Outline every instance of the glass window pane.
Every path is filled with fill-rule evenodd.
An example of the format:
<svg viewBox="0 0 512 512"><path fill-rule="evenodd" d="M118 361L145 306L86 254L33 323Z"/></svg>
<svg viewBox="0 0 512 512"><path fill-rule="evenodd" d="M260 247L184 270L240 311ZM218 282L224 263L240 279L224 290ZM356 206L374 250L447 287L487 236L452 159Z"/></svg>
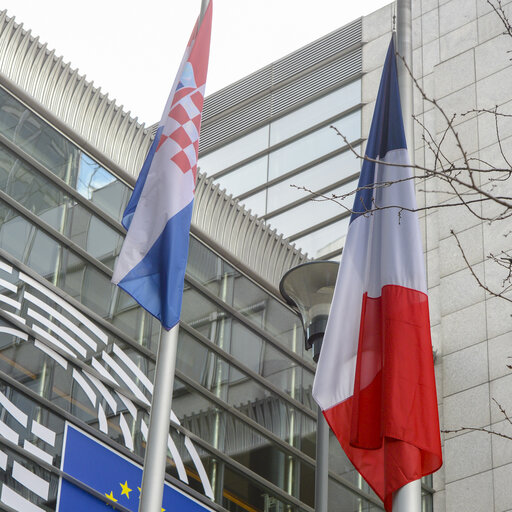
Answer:
<svg viewBox="0 0 512 512"><path fill-rule="evenodd" d="M102 209L101 210L115 219L120 221L127 203L131 195L131 189L106 170L96 162L86 155L82 154L80 160L80 165L75 188L80 194L91 201Z"/></svg>
<svg viewBox="0 0 512 512"><path fill-rule="evenodd" d="M267 170L268 156L266 155L234 170L229 173L218 178L215 179L220 184L222 188L225 188L227 193L237 196L258 186L266 182L267 178Z"/></svg>
<svg viewBox="0 0 512 512"><path fill-rule="evenodd" d="M354 181L324 193L325 199L310 200L281 214L271 218L267 222L279 232L287 236L291 236L298 231L314 226L314 225L346 212L352 207L353 201L353 195L351 194L355 189L358 181ZM336 199L336 201L330 199L333 195L337 196L341 196L349 194L347 197Z"/></svg>
<svg viewBox="0 0 512 512"><path fill-rule="evenodd" d="M31 156L60 178L69 183L71 175L75 174L78 163L79 150L59 133L2 89L0 93L0 132Z"/></svg>
<svg viewBox="0 0 512 512"><path fill-rule="evenodd" d="M261 216L266 213L266 201L267 191L263 189L262 191L240 200L240 204L244 205L247 210L251 210L252 214Z"/></svg>
<svg viewBox="0 0 512 512"><path fill-rule="evenodd" d="M317 191L331 184L339 181L360 171L360 159L357 158L351 150L345 152L284 180L273 186L269 187L268 192L268 213L285 205L305 197L310 193L307 191ZM359 151L361 147L357 146L354 150Z"/></svg>
<svg viewBox="0 0 512 512"><path fill-rule="evenodd" d="M342 112L361 102L361 81L357 80L318 99L294 111L271 123L270 132L270 145L280 142L294 135L315 125L324 120L332 117L338 113Z"/></svg>
<svg viewBox="0 0 512 512"><path fill-rule="evenodd" d="M216 345L253 371L268 379L289 395L309 406L310 402L303 389L309 390L313 377L313 373L304 368L284 353L276 348L268 341L237 320L229 316L223 309L207 299L191 287L185 290L182 312L182 320L192 327ZM243 379L247 377L238 370L233 369L230 375L230 379ZM193 372L199 372L203 377L209 373L196 368ZM298 337L302 346L302 336Z"/></svg>
<svg viewBox="0 0 512 512"><path fill-rule="evenodd" d="M238 271L196 239L191 237L187 273L222 300L248 318L253 324L266 330L270 335L289 349L298 354L303 355L304 346L302 325L297 315L248 278L242 275Z"/></svg>
<svg viewBox="0 0 512 512"><path fill-rule="evenodd" d="M76 201L51 181L42 175L35 169L20 159L5 147L0 144L0 188L26 208L52 227L69 238L75 243L95 257L106 264L111 265L120 248L122 241L121 235Z"/></svg>
<svg viewBox="0 0 512 512"><path fill-rule="evenodd" d="M347 217L316 231L294 241L295 245L312 258L320 258L324 255L342 248L344 245L346 234L350 220L349 215Z"/></svg>
<svg viewBox="0 0 512 512"><path fill-rule="evenodd" d="M269 154L269 180L273 179L331 152L342 147L344 142L329 125L318 129L311 133ZM333 123L348 140L355 140L360 137L361 129L361 117L360 110L344 117Z"/></svg>
<svg viewBox="0 0 512 512"><path fill-rule="evenodd" d="M201 171L211 176L252 155L268 147L268 142L269 126L266 125L206 155L200 155L198 164Z"/></svg>
<svg viewBox="0 0 512 512"><path fill-rule="evenodd" d="M385 510L378 506L377 506L345 487L341 484L330 478L329 477L328 486L328 510L335 510L338 512L352 512L356 511L365 512L379 512Z"/></svg>
<svg viewBox="0 0 512 512"><path fill-rule="evenodd" d="M96 204L115 219L120 220L123 211L131 194L131 189L92 159L83 153L73 144L60 133L3 90L0 90L0 132L40 163L48 170L74 188L82 195Z"/></svg>

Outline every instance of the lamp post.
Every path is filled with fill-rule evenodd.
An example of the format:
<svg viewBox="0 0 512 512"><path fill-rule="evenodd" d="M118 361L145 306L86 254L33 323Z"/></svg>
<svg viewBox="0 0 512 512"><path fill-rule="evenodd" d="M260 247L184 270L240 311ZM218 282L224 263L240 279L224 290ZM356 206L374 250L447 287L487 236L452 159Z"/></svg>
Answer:
<svg viewBox="0 0 512 512"><path fill-rule="evenodd" d="M316 261L302 264L291 269L282 277L279 288L282 295L288 304L295 307L300 312L305 334L305 346L306 350L313 348L313 358L316 363L319 357L337 276L339 264L331 261ZM316 444L315 504L315 512L328 512L328 466L329 444L329 428L320 408L318 406Z"/></svg>

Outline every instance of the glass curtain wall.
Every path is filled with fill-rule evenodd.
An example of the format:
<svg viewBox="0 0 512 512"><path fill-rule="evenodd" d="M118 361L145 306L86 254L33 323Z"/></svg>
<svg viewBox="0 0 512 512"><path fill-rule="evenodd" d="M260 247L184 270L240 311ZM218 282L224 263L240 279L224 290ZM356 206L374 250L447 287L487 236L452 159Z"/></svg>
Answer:
<svg viewBox="0 0 512 512"><path fill-rule="evenodd" d="M348 224L348 209L353 201L352 192L356 187L360 164L357 154L360 150L361 126L361 80L355 80L311 101L231 142L200 156L201 170L214 177L217 182L255 214L263 218L275 229L313 258L319 258L327 255L335 257L340 253Z"/></svg>
<svg viewBox="0 0 512 512"><path fill-rule="evenodd" d="M119 221L131 189L4 90L0 91L0 480L0 506L24 499L29 510L55 511L65 421L71 422L137 462L143 461L159 324L110 282L113 263L124 237ZM191 236L181 324L167 470L175 484L214 499L212 503L231 511L312 511L314 496L316 409L310 394L315 367L303 353L303 333L296 314L200 241ZM378 501L338 449L332 448L339 456L330 473L330 485L340 498L337 511L381 510ZM36 475L39 493L18 478L20 473Z"/></svg>

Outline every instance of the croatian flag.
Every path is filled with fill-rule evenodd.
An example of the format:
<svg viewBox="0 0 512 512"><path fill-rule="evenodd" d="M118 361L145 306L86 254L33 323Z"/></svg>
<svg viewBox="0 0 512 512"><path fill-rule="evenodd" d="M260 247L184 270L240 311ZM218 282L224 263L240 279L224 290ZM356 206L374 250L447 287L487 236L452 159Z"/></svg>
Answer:
<svg viewBox="0 0 512 512"><path fill-rule="evenodd" d="M193 31L153 142L123 216L122 223L128 231L111 280L133 297L138 303L159 320L164 328L170 329L179 321L188 251L189 235L196 179L200 126L208 64L212 16L211 0L199 28L199 20Z"/></svg>
<svg viewBox="0 0 512 512"><path fill-rule="evenodd" d="M379 163L364 160L329 317L313 386L313 394L330 426L355 467L384 502L386 512L391 510L393 492L408 483L437 470L442 464L442 459L431 341L426 280L419 225L416 213L415 193L406 145L400 102L393 40L387 53L365 155Z"/></svg>

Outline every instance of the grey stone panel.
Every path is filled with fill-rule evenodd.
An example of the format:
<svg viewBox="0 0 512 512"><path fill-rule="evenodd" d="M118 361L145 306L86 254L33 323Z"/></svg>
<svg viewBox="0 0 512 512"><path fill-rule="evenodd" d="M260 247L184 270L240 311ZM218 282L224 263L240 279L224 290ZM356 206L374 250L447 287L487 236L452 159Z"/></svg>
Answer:
<svg viewBox="0 0 512 512"><path fill-rule="evenodd" d="M490 425L489 396L489 386L487 382L479 386L460 392L445 398L443 403L444 417L443 430L457 430L463 428L480 428ZM464 431L460 432L444 432L445 447L449 445L453 447L450 443L453 438L465 438L470 434L478 434L474 439L475 444L481 444L489 436L480 432L473 432ZM445 368L444 375L445 385L446 387L448 375L448 369ZM450 480L461 478L461 476L457 476L450 473ZM457 465L456 460L449 460L449 464ZM457 460L458 454L452 451L452 454ZM463 442L460 447L465 448ZM460 468L455 471L462 471Z"/></svg>
<svg viewBox="0 0 512 512"><path fill-rule="evenodd" d="M428 12L423 15L421 20L422 36L422 40L423 44L427 44L434 40L439 38L439 11L436 9Z"/></svg>
<svg viewBox="0 0 512 512"><path fill-rule="evenodd" d="M492 471L488 471L469 478L446 485L446 510L449 512L489 512L494 510L493 485L493 478Z"/></svg>
<svg viewBox="0 0 512 512"><path fill-rule="evenodd" d="M512 464L511 464L494 469L494 483L495 505L495 512L504 512L512 510L512 488L511 484L512 480Z"/></svg>
<svg viewBox="0 0 512 512"><path fill-rule="evenodd" d="M456 117L451 124L455 126L477 115L471 112L477 108L477 89L472 77L469 76L473 74L473 65L470 72L460 72L464 75L460 82L457 82L455 86L463 85L465 86L448 94L443 97L438 91L438 88L444 89L442 74L444 69L436 69L435 76L435 97L438 103L438 107L436 107L434 134L440 134L445 132L448 126L445 115L451 119L455 113ZM440 111L444 110L444 114ZM474 53L471 50L470 54Z"/></svg>
<svg viewBox="0 0 512 512"><path fill-rule="evenodd" d="M512 66L509 67L480 80L476 83L478 100L480 108L491 108L496 105L500 105L509 101L510 99L510 85L512 82Z"/></svg>
<svg viewBox="0 0 512 512"><path fill-rule="evenodd" d="M488 344L489 356L489 367L490 379L493 380L510 374L511 370L507 365L512 365L512 333L509 332L495 338L489 340Z"/></svg>
<svg viewBox="0 0 512 512"><path fill-rule="evenodd" d="M393 6L391 3L378 10L362 18L362 40L366 42L376 39L384 34L390 34L392 28Z"/></svg>
<svg viewBox="0 0 512 512"><path fill-rule="evenodd" d="M499 336L506 333L512 333L512 321L511 314L512 310L510 302L498 297L493 297L488 299L486 305L486 320L488 335L489 339Z"/></svg>
<svg viewBox="0 0 512 512"><path fill-rule="evenodd" d="M465 206L461 205L441 209L439 219L439 233L440 239L452 236L451 233L452 229L456 234L477 225L481 222L478 217L469 211ZM482 205L479 202L471 207L479 215L481 215ZM457 199L453 200L452 202L457 201Z"/></svg>
<svg viewBox="0 0 512 512"><path fill-rule="evenodd" d="M440 58L440 48L439 39L436 39L422 46L423 54L423 68L422 70L424 75L427 75L433 72L435 67L439 64Z"/></svg>
<svg viewBox="0 0 512 512"><path fill-rule="evenodd" d="M510 36L500 35L475 47L476 79L478 80L482 79L510 66L510 56L509 52L511 44ZM498 24L502 26L500 28L503 32L503 27L498 19Z"/></svg>
<svg viewBox="0 0 512 512"><path fill-rule="evenodd" d="M485 291L479 286L469 269L464 269L443 278L440 285L441 291L441 312L443 316L468 307L485 299ZM483 278L483 264L477 264L472 268L476 275Z"/></svg>
<svg viewBox="0 0 512 512"><path fill-rule="evenodd" d="M455 30L446 34L440 38L440 56L442 61L452 58L476 46L478 37L477 21L473 19L470 23L466 24Z"/></svg>
<svg viewBox="0 0 512 512"><path fill-rule="evenodd" d="M414 4L419 3L421 3L421 11L423 14L428 12L433 9L437 9L438 7L438 0L423 0L420 2L413 2Z"/></svg>
<svg viewBox="0 0 512 512"><path fill-rule="evenodd" d="M435 87L436 97L439 99L449 95L453 95L456 92L473 83L475 78L474 69L474 51L472 49L440 63L436 68L435 74L436 82ZM464 97L462 95L456 105L452 105L452 110L458 112L466 110L474 106L474 101L468 102L467 92Z"/></svg>
<svg viewBox="0 0 512 512"><path fill-rule="evenodd" d="M490 395L493 400L491 407L491 420L493 424L503 420L504 416L500 409L500 407L509 412L512 411L512 395L511 391L512 387L512 373L510 374L495 380L490 383Z"/></svg>
<svg viewBox="0 0 512 512"><path fill-rule="evenodd" d="M434 287L440 284L440 273L439 266L440 268L439 254L439 250L435 249L426 253L426 262L427 282L427 286L429 289Z"/></svg>
<svg viewBox="0 0 512 512"><path fill-rule="evenodd" d="M498 434L502 434L510 438L502 437L499 435L491 435L493 461L494 467L498 467L512 463L512 426L508 420L504 420L491 426L492 430Z"/></svg>
<svg viewBox="0 0 512 512"><path fill-rule="evenodd" d="M486 305L483 301L471 305L466 308L444 316L442 319L442 338L443 354L449 354L454 352L486 340L486 324L485 320L486 312ZM475 323L475 319L480 320Z"/></svg>
<svg viewBox="0 0 512 512"><path fill-rule="evenodd" d="M487 349L487 342L483 342L443 357L444 375L444 392L446 396L473 388L488 381L489 377ZM488 396L484 396L487 403Z"/></svg>
<svg viewBox="0 0 512 512"><path fill-rule="evenodd" d="M444 449L445 457L444 463L445 469L447 497L448 495L449 483L463 479L467 482L471 476L488 471L492 468L490 436L486 433L480 432L470 432L450 439L445 439ZM469 509L459 503L458 508L452 508L448 505L448 510L464 510L465 512ZM493 509L487 508L478 508L478 512Z"/></svg>
<svg viewBox="0 0 512 512"><path fill-rule="evenodd" d="M480 158L489 165L482 164L483 169L495 168L499 169L510 168L508 161L512 155L510 149L511 145L509 140L512 135L512 118L506 116L512 115L512 101L499 106L498 111L500 115L497 119L493 112L485 112L478 116L478 125L480 149ZM494 177L491 174L488 178ZM500 184L496 182L495 186ZM502 148L499 147L501 142Z"/></svg>
<svg viewBox="0 0 512 512"><path fill-rule="evenodd" d="M377 38L366 43L363 47L362 55L363 67L364 72L370 71L374 69L382 67L390 40L390 34L387 32Z"/></svg>
<svg viewBox="0 0 512 512"><path fill-rule="evenodd" d="M439 7L440 33L441 36L450 32L476 19L476 0L451 0Z"/></svg>
<svg viewBox="0 0 512 512"><path fill-rule="evenodd" d="M453 273L467 268L466 262L454 236L450 236L440 241L440 276L444 277ZM474 265L482 262L484 258L483 238L481 225L477 225L457 234L460 243L464 250L464 254L470 265Z"/></svg>

